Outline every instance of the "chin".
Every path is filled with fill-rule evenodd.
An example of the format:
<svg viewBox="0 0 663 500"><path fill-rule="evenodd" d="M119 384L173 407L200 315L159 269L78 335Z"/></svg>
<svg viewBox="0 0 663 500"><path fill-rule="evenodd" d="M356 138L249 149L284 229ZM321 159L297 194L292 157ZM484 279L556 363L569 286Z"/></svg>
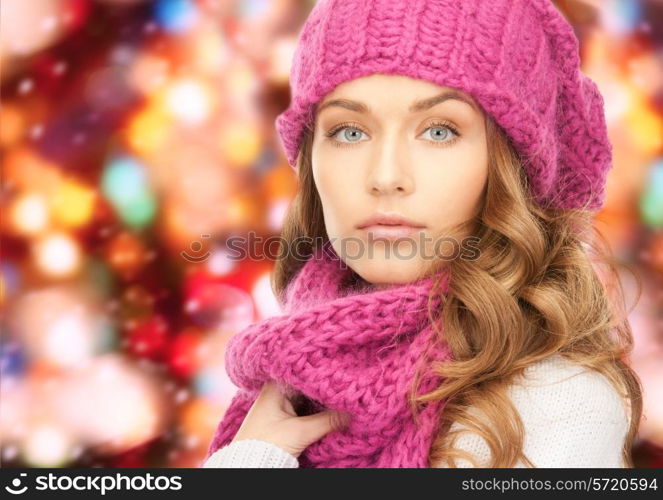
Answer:
<svg viewBox="0 0 663 500"><path fill-rule="evenodd" d="M375 285L404 284L414 281L419 278L419 274L421 270L422 263L415 259L403 260L387 258L377 255L371 259L367 258L359 259L349 263L354 272L358 274L361 278Z"/></svg>

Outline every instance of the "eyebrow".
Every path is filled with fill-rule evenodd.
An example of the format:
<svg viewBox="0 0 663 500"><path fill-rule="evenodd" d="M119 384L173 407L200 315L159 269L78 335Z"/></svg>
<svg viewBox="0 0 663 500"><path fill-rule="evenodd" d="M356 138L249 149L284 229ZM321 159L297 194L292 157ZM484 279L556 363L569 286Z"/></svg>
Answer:
<svg viewBox="0 0 663 500"><path fill-rule="evenodd" d="M421 100L415 101L408 109L410 113L421 112L431 108L436 105L449 100L455 100L466 103L476 111L478 110L475 104L463 95L454 91L448 91L433 97ZM370 108L363 103L346 99L334 99L322 104L318 110L318 113L329 107L339 107L360 113L370 113Z"/></svg>

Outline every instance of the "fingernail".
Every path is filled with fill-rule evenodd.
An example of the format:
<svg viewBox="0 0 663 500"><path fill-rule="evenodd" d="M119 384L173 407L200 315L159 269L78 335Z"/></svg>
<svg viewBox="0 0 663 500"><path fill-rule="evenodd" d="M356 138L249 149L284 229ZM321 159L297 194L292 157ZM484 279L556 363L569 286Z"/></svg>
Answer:
<svg viewBox="0 0 663 500"><path fill-rule="evenodd" d="M338 412L340 424L342 426L346 426L350 423L351 417L349 414L342 412Z"/></svg>

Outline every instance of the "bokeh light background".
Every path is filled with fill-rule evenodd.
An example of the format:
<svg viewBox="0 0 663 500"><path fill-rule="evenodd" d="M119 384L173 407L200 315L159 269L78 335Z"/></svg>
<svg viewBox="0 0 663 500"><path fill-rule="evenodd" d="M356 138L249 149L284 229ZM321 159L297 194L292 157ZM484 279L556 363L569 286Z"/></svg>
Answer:
<svg viewBox="0 0 663 500"><path fill-rule="evenodd" d="M2 0L0 46L2 89L0 144L2 152L2 254L0 292L2 315L0 350L0 456L3 467L198 467L218 422L236 389L224 373L223 356L227 339L249 323L280 312L268 284L273 260L229 259L228 238L253 232L264 237L277 236L297 183L275 136L274 119L289 103L288 73L297 35L314 1L296 0ZM637 467L663 467L663 103L663 0L570 0L555 2L572 23L581 42L582 70L596 81L604 95L616 163L609 177L607 204L596 220L619 259L635 268L645 284L640 297L634 280L624 275L636 345L632 361L645 386L645 414L634 451Z"/></svg>

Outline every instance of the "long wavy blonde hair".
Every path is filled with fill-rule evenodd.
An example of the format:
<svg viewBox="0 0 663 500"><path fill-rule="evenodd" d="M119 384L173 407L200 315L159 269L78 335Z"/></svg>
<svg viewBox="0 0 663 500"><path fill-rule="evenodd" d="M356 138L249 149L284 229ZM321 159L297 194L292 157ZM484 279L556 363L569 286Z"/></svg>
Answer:
<svg viewBox="0 0 663 500"><path fill-rule="evenodd" d="M456 468L455 458L464 458L479 468L474 456L454 447L455 440L461 432L473 432L484 438L491 451L491 467L514 467L520 459L529 467L535 466L523 453L524 425L507 393L508 386L531 364L557 353L574 362L604 374L630 407L630 425L622 452L625 467L633 467L631 451L642 412L642 384L627 359L634 345L617 268L626 264L615 262L604 237L593 224L593 212L585 210L543 210L531 199L522 163L509 138L490 116L486 115L486 133L489 157L488 182L477 216L452 229L460 232L469 229L478 239L478 258L445 260L451 277L449 289L445 294L434 288L442 300L439 312L429 311L431 321L438 332L438 339L447 343L451 353L450 359L431 368L442 377L442 384L429 393L417 395L421 376L416 376L410 397L413 411L426 401L447 400L440 416L440 431L431 447L429 462L434 465L442 461ZM281 234L283 246L299 242L297 256L283 248L272 275L272 289L279 296L303 263L301 255L311 255L314 249L306 241L327 241L321 202L313 180L311 154L314 130L309 126L304 133L297 162L299 188L286 216ZM478 409L487 418L479 420L469 412L470 408ZM460 423L462 428L450 430L452 422Z"/></svg>

